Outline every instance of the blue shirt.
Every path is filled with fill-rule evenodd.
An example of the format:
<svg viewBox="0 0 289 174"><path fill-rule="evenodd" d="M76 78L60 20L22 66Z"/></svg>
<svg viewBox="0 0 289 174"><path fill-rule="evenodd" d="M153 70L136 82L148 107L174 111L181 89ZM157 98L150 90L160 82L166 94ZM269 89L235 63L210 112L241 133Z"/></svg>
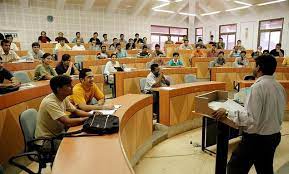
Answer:
<svg viewBox="0 0 289 174"><path fill-rule="evenodd" d="M127 52L124 50L120 50L122 51L116 54L117 58L122 58L127 57Z"/></svg>
<svg viewBox="0 0 289 174"><path fill-rule="evenodd" d="M176 63L174 60L175 59L171 59L168 63L169 66L183 66L183 62L182 61L178 59Z"/></svg>

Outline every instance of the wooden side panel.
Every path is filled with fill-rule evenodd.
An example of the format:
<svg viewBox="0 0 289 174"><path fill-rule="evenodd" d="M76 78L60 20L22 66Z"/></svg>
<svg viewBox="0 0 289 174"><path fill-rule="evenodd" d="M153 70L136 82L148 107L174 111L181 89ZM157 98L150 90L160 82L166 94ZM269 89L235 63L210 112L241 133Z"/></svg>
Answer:
<svg viewBox="0 0 289 174"><path fill-rule="evenodd" d="M234 80L238 77L236 77L236 73L218 73L216 79L216 81L223 82L227 83L226 84L226 90L231 91L233 90L233 84Z"/></svg>

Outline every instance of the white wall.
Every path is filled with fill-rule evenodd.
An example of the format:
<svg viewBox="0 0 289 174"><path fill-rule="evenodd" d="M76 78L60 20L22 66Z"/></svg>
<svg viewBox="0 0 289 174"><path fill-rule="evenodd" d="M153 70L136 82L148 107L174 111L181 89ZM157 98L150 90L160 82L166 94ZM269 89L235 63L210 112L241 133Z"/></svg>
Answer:
<svg viewBox="0 0 289 174"><path fill-rule="evenodd" d="M102 34L107 33L110 40L114 37L119 37L120 32L124 34L126 39L130 37L134 38L136 32L140 33L140 37L147 37L150 41L150 34L151 32L150 25L157 25L187 27L188 25L186 21L178 23L173 21L167 21L166 18L162 18L158 17L158 14L150 18L143 16L134 16L130 15L124 10L114 13L106 13L104 8L95 8L88 11L82 11L80 5L68 5L66 4L63 10L56 9L56 1L46 0L33 1L28 8L24 8L19 5L17 1L7 2L0 1L0 32L7 31L14 31L19 33L19 40L21 43L22 50L31 49L31 43L37 40L42 30L46 31L48 36L53 40L57 37L57 33L60 31L64 32L64 36L70 41L75 37L75 32L80 31L86 43L92 35L93 32L97 31L99 33L99 37L102 41ZM50 23L46 19L48 15L54 16L54 22Z"/></svg>
<svg viewBox="0 0 289 174"><path fill-rule="evenodd" d="M283 30L282 35L282 46L285 51L285 55L289 55L289 3L285 2L285 3L276 4L272 6L254 7L247 9L240 10L233 13L227 12L220 13L216 15L211 16L199 17L195 23L195 27L203 27L204 35L204 40L205 44L210 38L209 37L210 30L212 33L216 33L215 38L217 40L219 36L219 25L230 24L237 23L237 36L236 40L241 39L243 44L246 49L256 49L258 40L258 33L259 21L262 20L278 18L284 18Z"/></svg>

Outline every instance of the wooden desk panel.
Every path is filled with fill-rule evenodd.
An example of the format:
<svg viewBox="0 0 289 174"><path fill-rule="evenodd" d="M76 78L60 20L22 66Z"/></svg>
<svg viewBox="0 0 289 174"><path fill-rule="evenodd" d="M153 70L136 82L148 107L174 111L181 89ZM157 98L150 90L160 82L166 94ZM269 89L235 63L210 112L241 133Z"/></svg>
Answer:
<svg viewBox="0 0 289 174"><path fill-rule="evenodd" d="M116 96L119 96L131 93L135 93L137 94L141 93L139 84L139 80L142 78L146 78L150 71L151 70L136 70L138 71L126 72L116 72L115 75L115 84L117 84L115 88L116 90ZM197 69L193 67L194 68L171 68L163 69L162 72L166 75L170 75L173 81L173 82L180 83L184 83L184 75L189 74L196 74Z"/></svg>
<svg viewBox="0 0 289 174"><path fill-rule="evenodd" d="M28 51L26 50L23 50L19 51L15 51L16 54L20 57L27 56L28 55Z"/></svg>
<svg viewBox="0 0 289 174"><path fill-rule="evenodd" d="M41 63L40 61L35 61L33 62L27 62L11 63L5 63L3 64L4 68L5 68L10 71L14 72L15 71L31 70L34 70L37 65ZM58 62L54 62L50 65L53 67L55 67Z"/></svg>
<svg viewBox="0 0 289 174"><path fill-rule="evenodd" d="M34 108L38 110L38 108L43 98L52 92L49 85L49 80L45 81L31 82L36 86L28 89L23 89L18 91L12 92L4 95L0 95L0 140L1 138L0 145L0 163L6 162L11 156L15 155L23 150L24 146L24 141L20 127L19 122L19 115L25 110L29 108ZM102 75L96 75L94 79L99 88L103 91L104 80ZM79 82L78 80L73 80L73 85Z"/></svg>
<svg viewBox="0 0 289 174"><path fill-rule="evenodd" d="M161 87L152 90L159 92L159 111L160 123L165 125L170 126L176 125L188 120L191 120L197 117L193 115L192 111L194 110L194 104L195 106L194 100L195 96L201 94L205 92L217 90L225 90L225 83L221 82L215 82L212 81L208 82L198 82L182 84L172 85L170 89Z"/></svg>
<svg viewBox="0 0 289 174"><path fill-rule="evenodd" d="M153 100L151 95L146 95L130 94L116 98L111 101L112 104L120 104L123 106L117 110L115 114L120 118L120 130L118 134L90 137L66 138L62 141L57 153L54 163L52 171L53 174L64 173L74 174L85 173L89 174L95 173L116 174L130 174L134 172L129 162L133 157L135 153L141 145L150 140L152 133L152 106ZM77 127L69 130L76 130L81 127Z"/></svg>

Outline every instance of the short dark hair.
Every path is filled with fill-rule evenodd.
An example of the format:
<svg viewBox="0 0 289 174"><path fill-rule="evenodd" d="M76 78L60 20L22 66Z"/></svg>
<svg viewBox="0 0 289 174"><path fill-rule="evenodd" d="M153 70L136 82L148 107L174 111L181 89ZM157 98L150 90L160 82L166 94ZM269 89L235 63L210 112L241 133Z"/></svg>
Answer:
<svg viewBox="0 0 289 174"><path fill-rule="evenodd" d="M114 53L113 53L109 56L112 57L113 55L118 56Z"/></svg>
<svg viewBox="0 0 289 174"><path fill-rule="evenodd" d="M242 50L240 54L245 53L246 55L246 51L243 50L243 52Z"/></svg>
<svg viewBox="0 0 289 174"><path fill-rule="evenodd" d="M218 55L223 54L224 56L224 52L222 51L221 50L218 54Z"/></svg>
<svg viewBox="0 0 289 174"><path fill-rule="evenodd" d="M64 54L63 56L62 54L62 61L66 61L70 59L72 57L68 54Z"/></svg>
<svg viewBox="0 0 289 174"><path fill-rule="evenodd" d="M1 62L3 60L1 56L0 57Z"/></svg>
<svg viewBox="0 0 289 174"><path fill-rule="evenodd" d="M154 69L160 66L157 64L152 64L150 67L151 71L152 71L156 70Z"/></svg>
<svg viewBox="0 0 289 174"><path fill-rule="evenodd" d="M117 46L121 46L120 42L119 44L118 42L116 45L117 48Z"/></svg>
<svg viewBox="0 0 289 174"><path fill-rule="evenodd" d="M184 42L189 41L188 39L184 39Z"/></svg>
<svg viewBox="0 0 289 174"><path fill-rule="evenodd" d="M80 34L80 32L76 32L76 36L78 34Z"/></svg>
<svg viewBox="0 0 289 174"><path fill-rule="evenodd" d="M47 34L46 33L45 31L41 31L41 35L43 33Z"/></svg>
<svg viewBox="0 0 289 174"><path fill-rule="evenodd" d="M143 48L142 49L148 48L147 45L143 45Z"/></svg>
<svg viewBox="0 0 289 174"><path fill-rule="evenodd" d="M50 87L54 94L57 94L57 90L58 88L62 88L65 85L71 85L72 80L71 79L69 76L63 75L57 75L59 76L54 76L50 81Z"/></svg>
<svg viewBox="0 0 289 174"><path fill-rule="evenodd" d="M157 43L155 46L156 49L156 47L160 47L159 43L158 45Z"/></svg>
<svg viewBox="0 0 289 174"><path fill-rule="evenodd" d="M113 42L115 40L117 40L117 38L113 38Z"/></svg>
<svg viewBox="0 0 289 174"><path fill-rule="evenodd" d="M202 39L198 39L198 42L202 41Z"/></svg>
<svg viewBox="0 0 289 174"><path fill-rule="evenodd" d="M98 36L98 32L94 32L93 34L97 34Z"/></svg>
<svg viewBox="0 0 289 174"><path fill-rule="evenodd" d="M10 37L14 38L13 37L11 34L7 34L9 35L5 35L5 37L6 39Z"/></svg>
<svg viewBox="0 0 289 174"><path fill-rule="evenodd" d="M176 54L177 55L179 56L179 53L178 52L174 52L173 54L173 58Z"/></svg>
<svg viewBox="0 0 289 174"><path fill-rule="evenodd" d="M277 43L276 46L280 46L281 48L281 43Z"/></svg>
<svg viewBox="0 0 289 174"><path fill-rule="evenodd" d="M44 59L48 57L49 56L53 56L49 53L44 53L42 57L40 58Z"/></svg>
<svg viewBox="0 0 289 174"><path fill-rule="evenodd" d="M221 37L218 38L223 40L223 38Z"/></svg>
<svg viewBox="0 0 289 174"><path fill-rule="evenodd" d="M263 50L263 54L266 53L270 54L269 53L269 50Z"/></svg>
<svg viewBox="0 0 289 174"><path fill-rule="evenodd" d="M84 79L86 76L87 71L88 72L92 72L92 70L88 68L82 68L84 69L80 70L79 75L79 79Z"/></svg>
<svg viewBox="0 0 289 174"><path fill-rule="evenodd" d="M138 33L136 33L135 36L140 34Z"/></svg>
<svg viewBox="0 0 289 174"><path fill-rule="evenodd" d="M120 36L124 36L124 34L120 34Z"/></svg>
<svg viewBox="0 0 289 174"><path fill-rule="evenodd" d="M61 41L65 41L65 38L63 37L59 37L58 40Z"/></svg>
<svg viewBox="0 0 289 174"><path fill-rule="evenodd" d="M107 35L108 34L103 34L103 37Z"/></svg>
<svg viewBox="0 0 289 174"><path fill-rule="evenodd" d="M1 45L2 47L5 43L9 43L11 42L6 39L5 39L1 41Z"/></svg>
<svg viewBox="0 0 289 174"><path fill-rule="evenodd" d="M210 35L210 37L214 37L214 35Z"/></svg>
<svg viewBox="0 0 289 174"><path fill-rule="evenodd" d="M214 47L216 47L216 44L214 43L211 45Z"/></svg>
<svg viewBox="0 0 289 174"><path fill-rule="evenodd" d="M102 45L101 48L105 47L106 49L106 46L104 45Z"/></svg>
<svg viewBox="0 0 289 174"><path fill-rule="evenodd" d="M241 40L237 40L238 43L240 41L241 43Z"/></svg>
<svg viewBox="0 0 289 174"><path fill-rule="evenodd" d="M40 44L37 42L33 42L32 45L32 47L36 46L40 47Z"/></svg>
<svg viewBox="0 0 289 174"><path fill-rule="evenodd" d="M277 63L276 59L271 55L262 55L260 56L255 59L256 65L256 67L259 66L259 70L262 71L263 75L273 75L276 69Z"/></svg>

